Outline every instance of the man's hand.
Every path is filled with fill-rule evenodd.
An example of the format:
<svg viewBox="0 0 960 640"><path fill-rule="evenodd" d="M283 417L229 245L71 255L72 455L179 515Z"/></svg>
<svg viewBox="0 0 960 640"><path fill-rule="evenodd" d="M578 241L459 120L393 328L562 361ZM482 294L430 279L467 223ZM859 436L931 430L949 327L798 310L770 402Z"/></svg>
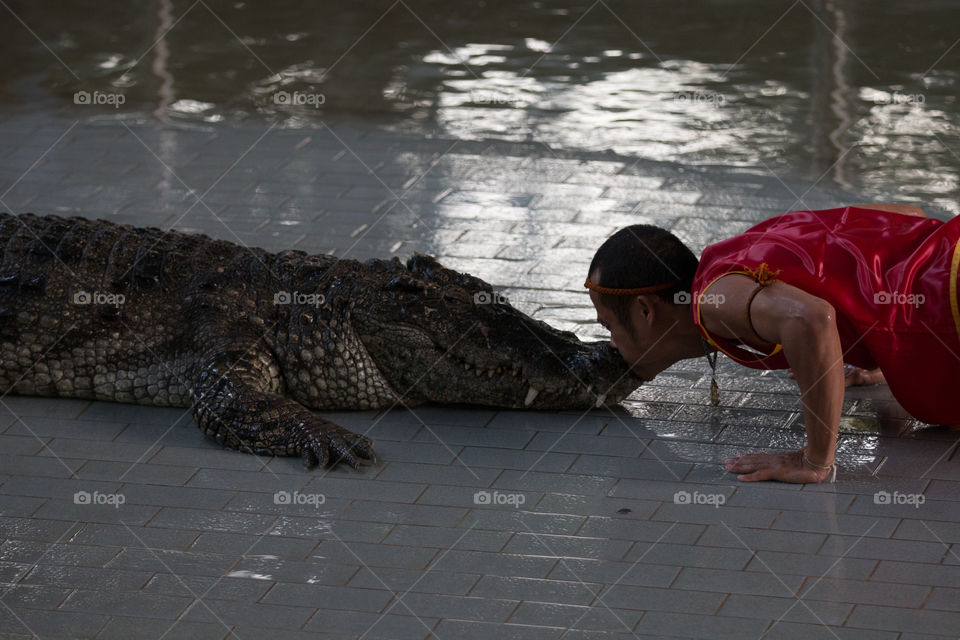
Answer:
<svg viewBox="0 0 960 640"><path fill-rule="evenodd" d="M749 482L768 480L774 480L791 483L816 483L833 480L834 474L834 469L815 469L805 464L803 458L803 450L789 453L773 454L760 453L746 454L725 460L725 469L729 472L740 474L737 480Z"/></svg>

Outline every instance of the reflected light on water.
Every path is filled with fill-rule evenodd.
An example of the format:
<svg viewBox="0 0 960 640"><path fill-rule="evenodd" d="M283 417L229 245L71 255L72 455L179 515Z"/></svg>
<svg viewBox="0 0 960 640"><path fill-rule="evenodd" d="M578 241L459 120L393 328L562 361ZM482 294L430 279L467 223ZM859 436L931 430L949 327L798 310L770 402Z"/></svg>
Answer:
<svg viewBox="0 0 960 640"><path fill-rule="evenodd" d="M325 117L353 118L406 133L480 140L536 141L558 149L601 151L686 164L739 166L823 184L847 185L867 198L879 192L954 211L960 161L956 99L956 24L960 8L946 5L883 5L851 0L794 5L745 0L717 3L579 1L517 3L498 0L454 5L427 0L385 8L366 3L262 6L244 2L216 7L216 13L175 0L156 0L152 10L79 1L49 11L25 2L15 10L36 36L14 24L7 34L11 56L0 62L0 109L37 109L40 104L71 108L75 91L122 92L123 109L103 108L101 117L150 116L165 121L210 122L263 118L281 127L317 128ZM301 92L306 102L278 101L277 92Z"/></svg>

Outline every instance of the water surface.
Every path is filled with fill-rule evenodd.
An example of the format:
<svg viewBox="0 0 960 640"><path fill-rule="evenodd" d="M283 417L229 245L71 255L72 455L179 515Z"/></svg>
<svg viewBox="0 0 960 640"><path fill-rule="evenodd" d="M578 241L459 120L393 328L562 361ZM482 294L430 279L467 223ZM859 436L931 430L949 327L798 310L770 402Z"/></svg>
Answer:
<svg viewBox="0 0 960 640"><path fill-rule="evenodd" d="M346 118L424 135L541 142L553 148L613 151L631 156L701 165L731 165L920 202L955 212L960 153L955 89L960 57L960 2L920 2L717 0L690 2L673 0L520 2L504 0L449 2L425 0L251 3L178 0L49 3L18 1L0 9L5 56L0 57L0 110L24 110L204 123L264 120L286 127L315 127Z"/></svg>

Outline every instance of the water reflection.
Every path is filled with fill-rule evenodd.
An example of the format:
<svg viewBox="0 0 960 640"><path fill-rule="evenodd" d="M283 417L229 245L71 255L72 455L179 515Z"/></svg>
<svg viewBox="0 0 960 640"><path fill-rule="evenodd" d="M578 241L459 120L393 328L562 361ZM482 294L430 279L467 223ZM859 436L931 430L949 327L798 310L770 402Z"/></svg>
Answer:
<svg viewBox="0 0 960 640"><path fill-rule="evenodd" d="M829 163L829 171L832 181L849 190L853 186L846 177L846 168L849 145L845 143L845 134L854 121L853 107L851 99L847 65L851 56L847 43L849 37L846 14L834 1L829 0L818 7L818 18L823 21L823 28L816 30L815 43L816 64L822 71L815 80L812 101L814 108L813 127L818 132L813 138L820 148L815 151L822 153L822 161ZM867 71L876 76L867 66Z"/></svg>
<svg viewBox="0 0 960 640"><path fill-rule="evenodd" d="M9 51L0 60L0 109L70 109L75 91L121 92L126 100L119 110L104 105L99 112L196 122L265 118L286 127L317 127L322 118L354 118L393 129L471 139L536 140L557 148L610 149L628 155L696 164L730 164L829 181L863 191L894 192L953 210L960 156L954 93L959 48L954 48L960 6L946 2L878 7L863 0L821 0L804 3L744 0L689 3L565 0L550 3L497 0L453 4L430 0L269 4L161 0L116 6L82 0L49 8L43 3L9 3L17 19L0 20L0 33Z"/></svg>

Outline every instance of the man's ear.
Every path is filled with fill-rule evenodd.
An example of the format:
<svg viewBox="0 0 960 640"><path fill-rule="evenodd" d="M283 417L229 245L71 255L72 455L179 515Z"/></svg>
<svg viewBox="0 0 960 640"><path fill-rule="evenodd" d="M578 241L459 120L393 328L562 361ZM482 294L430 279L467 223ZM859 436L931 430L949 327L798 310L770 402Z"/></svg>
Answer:
<svg viewBox="0 0 960 640"><path fill-rule="evenodd" d="M638 320L647 325L652 325L656 315L655 306L650 296L646 295L636 295L634 306L634 311Z"/></svg>

